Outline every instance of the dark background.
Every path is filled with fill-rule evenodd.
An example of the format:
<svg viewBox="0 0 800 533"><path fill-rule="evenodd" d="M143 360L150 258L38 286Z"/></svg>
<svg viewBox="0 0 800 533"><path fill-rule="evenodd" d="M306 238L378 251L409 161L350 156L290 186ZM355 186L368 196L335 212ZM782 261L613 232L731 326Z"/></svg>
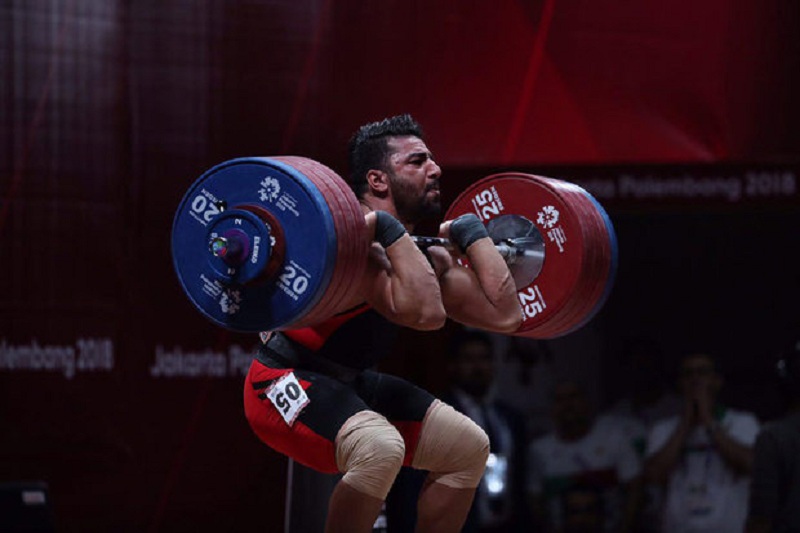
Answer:
<svg viewBox="0 0 800 533"><path fill-rule="evenodd" d="M769 379L771 354L798 332L800 193L800 109L795 96L800 90L800 6L791 0L623 1L478 1L186 0L10 0L0 3L0 417L0 481L43 480L49 484L59 531L281 531L286 461L254 439L240 408L242 373L256 339L223 331L205 320L184 297L172 269L169 246L172 217L184 192L206 168L232 157L293 154L314 158L345 174L345 143L358 124L409 111L421 122L444 174L443 199L449 203L467 184L494 172L513 169L581 182L605 205L617 229L620 253L618 278L610 300L585 330L551 343L554 353L585 362L596 382L596 400L604 405L616 398L628 379L618 355L627 338L646 333L662 342L670 362L686 350L707 349L718 355L728 378L727 401L768 418L775 412ZM452 325L437 333L407 333L385 366L438 392L444 384L442 353ZM702 181L724 176L742 187L738 197L673 194L637 196L623 192L623 180L660 181L676 178ZM204 354L223 362L214 375L166 378L151 371L159 351ZM92 364L70 371L42 357L24 366L18 354L44 351L57 346Z"/></svg>

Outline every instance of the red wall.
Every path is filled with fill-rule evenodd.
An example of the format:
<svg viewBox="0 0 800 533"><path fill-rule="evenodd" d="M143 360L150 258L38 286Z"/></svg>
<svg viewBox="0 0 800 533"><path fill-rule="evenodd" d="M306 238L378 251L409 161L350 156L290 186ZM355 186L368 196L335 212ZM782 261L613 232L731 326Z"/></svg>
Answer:
<svg viewBox="0 0 800 533"><path fill-rule="evenodd" d="M41 0L0 4L0 376L0 480L43 479L49 482L61 531L194 531L262 525L265 512L282 516L284 461L256 441L245 424L240 405L241 376L255 339L218 330L199 315L181 292L172 269L169 247L172 216L185 189L209 166L235 156L297 154L317 159L344 173L344 144L359 123L409 111L423 123L438 161L445 167L449 199L466 183L498 168L584 168L570 175L586 177L609 164L750 162L786 164L794 177L800 114L793 98L800 85L797 2L674 1L667 3L539 0L535 2L396 1L374 2L215 0L156 2ZM441 384L434 363L429 368L397 359L390 366L434 388ZM160 353L195 362L166 376L154 369ZM797 187L776 194L781 210L797 211ZM435 333L428 343L412 335L409 352L442 346ZM622 294L637 294L636 268L631 278ZM620 309L611 316L623 325L627 315ZM667 208L680 213L680 199Z"/></svg>

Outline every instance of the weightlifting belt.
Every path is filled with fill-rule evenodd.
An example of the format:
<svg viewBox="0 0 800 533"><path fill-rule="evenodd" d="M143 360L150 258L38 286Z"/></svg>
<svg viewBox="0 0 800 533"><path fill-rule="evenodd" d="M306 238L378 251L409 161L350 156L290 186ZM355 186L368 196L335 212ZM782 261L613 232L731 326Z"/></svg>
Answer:
<svg viewBox="0 0 800 533"><path fill-rule="evenodd" d="M360 374L361 370L343 366L317 354L312 350L293 340L282 332L276 332L266 344L262 344L255 356L258 361L267 366L274 366L275 361L292 368L299 368L323 374L346 383L350 383Z"/></svg>

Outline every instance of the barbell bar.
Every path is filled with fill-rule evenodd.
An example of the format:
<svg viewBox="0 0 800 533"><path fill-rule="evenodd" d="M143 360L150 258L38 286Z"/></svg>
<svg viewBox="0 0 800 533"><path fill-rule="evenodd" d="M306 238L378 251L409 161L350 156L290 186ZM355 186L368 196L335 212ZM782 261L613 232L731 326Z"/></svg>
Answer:
<svg viewBox="0 0 800 533"><path fill-rule="evenodd" d="M175 215L172 234L173 263L182 288L196 308L215 324L237 331L256 331L290 329L318 323L335 314L356 290L366 267L369 244L362 211L349 186L333 170L311 159L293 156L238 158L213 167L198 178L184 196ZM617 247L612 223L598 202L577 185L545 177L519 173L506 173L486 177L469 186L451 205L445 216L448 220L468 212L477 213L514 277L524 320L516 334L538 338L560 337L584 325L599 311L610 291L616 269ZM435 246L453 247L453 242L437 237L411 236L420 248Z"/></svg>

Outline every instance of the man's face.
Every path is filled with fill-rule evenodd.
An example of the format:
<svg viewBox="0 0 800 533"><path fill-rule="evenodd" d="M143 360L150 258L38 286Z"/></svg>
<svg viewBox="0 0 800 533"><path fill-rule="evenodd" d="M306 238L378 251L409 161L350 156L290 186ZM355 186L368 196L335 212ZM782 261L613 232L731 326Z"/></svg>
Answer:
<svg viewBox="0 0 800 533"><path fill-rule="evenodd" d="M488 392L493 380L493 362L491 346L483 342L471 340L461 345L451 365L452 378L455 385L472 396L481 398Z"/></svg>
<svg viewBox="0 0 800 533"><path fill-rule="evenodd" d="M440 198L439 179L441 175L441 169L435 162L430 151L422 140L414 136L392 137L387 142L391 152L389 156L388 167L388 172L390 179L390 188L395 207L402 221L415 223L427 217L438 215L441 209Z"/></svg>
<svg viewBox="0 0 800 533"><path fill-rule="evenodd" d="M591 410L588 399L585 392L577 383L569 382L562 382L557 385L554 392L553 403L552 407L554 420L557 426L568 429L578 428L582 428L589 425L591 418Z"/></svg>
<svg viewBox="0 0 800 533"><path fill-rule="evenodd" d="M715 369L713 361L710 358L703 355L694 355L684 359L681 365L679 381L680 386L684 393L689 393L689 394L702 392L716 394L719 390L721 386L721 379Z"/></svg>

